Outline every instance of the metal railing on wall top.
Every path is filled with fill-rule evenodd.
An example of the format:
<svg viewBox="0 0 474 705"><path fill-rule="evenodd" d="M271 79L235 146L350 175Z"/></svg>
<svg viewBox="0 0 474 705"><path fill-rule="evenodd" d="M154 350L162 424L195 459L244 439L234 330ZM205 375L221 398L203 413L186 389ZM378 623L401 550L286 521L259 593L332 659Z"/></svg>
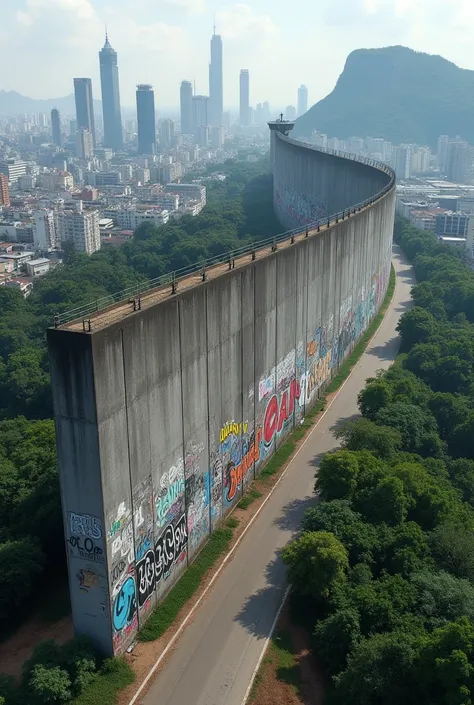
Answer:
<svg viewBox="0 0 474 705"><path fill-rule="evenodd" d="M142 295L166 285L171 285L170 295L175 294L178 288L179 281L194 273L201 273L203 282L206 278L206 270L217 264L221 264L228 261L230 269L234 260L244 255L252 255L254 260L256 251L270 247L276 251L278 243L303 234L308 235L315 231L319 232L321 227L330 227L331 223L337 223L373 204L387 194L393 187L395 183L395 173L389 166L379 161L335 150L324 149L279 135L281 139L299 146L303 146L324 153L362 163L384 172L391 178L383 189L369 198L337 213L329 215L299 227L216 256L160 276L143 283L132 286L113 294L98 298L82 306L60 313L54 314L53 324L56 328L71 322L83 320L83 329L89 333L91 329L91 322L85 320L94 315L131 298L132 312L137 309L137 303Z"/></svg>

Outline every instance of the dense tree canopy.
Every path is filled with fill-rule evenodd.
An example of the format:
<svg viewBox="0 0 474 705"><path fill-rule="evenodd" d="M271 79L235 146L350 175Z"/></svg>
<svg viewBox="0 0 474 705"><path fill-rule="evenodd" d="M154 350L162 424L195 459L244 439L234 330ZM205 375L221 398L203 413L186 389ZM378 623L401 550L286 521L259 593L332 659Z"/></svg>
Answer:
<svg viewBox="0 0 474 705"><path fill-rule="evenodd" d="M316 478L317 504L307 511L302 524L303 534L284 551L296 600L306 600L305 621L313 633L313 645L324 668L332 679L327 702L333 705L448 705L472 705L474 692L474 444L474 276L462 253L438 244L433 234L413 229L405 220L396 222L396 239L413 260L418 284L413 289L414 307L402 316L399 326L403 353L390 369L368 380L358 399L361 417L343 425L337 432L342 448L323 457ZM308 590L311 569L318 561L318 535L326 542L331 534L347 552L349 567L334 577L330 591Z"/></svg>

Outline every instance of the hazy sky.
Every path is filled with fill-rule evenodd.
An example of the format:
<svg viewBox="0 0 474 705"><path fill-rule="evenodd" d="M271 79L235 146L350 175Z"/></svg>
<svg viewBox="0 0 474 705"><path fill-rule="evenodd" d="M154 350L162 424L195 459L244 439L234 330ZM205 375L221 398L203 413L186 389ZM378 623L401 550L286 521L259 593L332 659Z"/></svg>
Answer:
<svg viewBox="0 0 474 705"><path fill-rule="evenodd" d="M93 78L94 97L100 98L97 51L103 46L105 20L108 24L111 43L119 54L122 105L133 106L136 82L154 83L157 106L177 106L180 80L195 78L198 93L208 93L209 42L215 12L217 29L224 41L224 100L226 107L237 104L240 68L250 70L252 103L268 100L275 106L296 103L297 88L302 82L308 86L311 105L331 91L349 53L356 48L402 44L421 51L441 54L464 68L474 69L472 34L474 26L474 0L300 0L252 0L247 3L235 3L223 0L0 0L0 45L8 63L0 80L0 88L18 91L33 98L57 98L71 93L73 76L89 76Z"/></svg>

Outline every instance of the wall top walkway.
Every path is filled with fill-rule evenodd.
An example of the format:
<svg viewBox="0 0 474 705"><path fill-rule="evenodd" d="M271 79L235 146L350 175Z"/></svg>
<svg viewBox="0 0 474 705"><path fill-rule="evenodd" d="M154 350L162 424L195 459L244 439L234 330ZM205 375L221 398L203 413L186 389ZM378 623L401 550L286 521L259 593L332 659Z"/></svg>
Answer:
<svg viewBox="0 0 474 705"><path fill-rule="evenodd" d="M368 199L349 208L299 228L281 233L275 236L229 252L226 256L221 255L164 275L150 281L98 299L78 308L55 314L53 324L55 328L83 333L91 333L109 326L134 313L200 284L205 281L215 279L230 270L235 269L272 254L301 240L327 229L373 205L391 191L395 184L395 173L389 166L381 162L349 153L325 149L278 134L278 138L297 147L310 149L317 152L361 163L384 172L389 178L387 185Z"/></svg>

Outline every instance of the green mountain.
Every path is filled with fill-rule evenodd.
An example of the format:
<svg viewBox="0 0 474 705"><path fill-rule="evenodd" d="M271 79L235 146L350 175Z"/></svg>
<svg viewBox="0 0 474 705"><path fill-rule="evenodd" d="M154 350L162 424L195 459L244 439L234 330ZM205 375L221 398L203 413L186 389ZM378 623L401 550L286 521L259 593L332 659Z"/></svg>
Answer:
<svg viewBox="0 0 474 705"><path fill-rule="evenodd" d="M310 136L313 130L342 138L353 136L368 136L385 138L396 144L412 142L434 146L440 134L459 135L474 145L474 71L462 69L442 57L418 52L402 46L395 46L377 49L360 49L351 53L332 93L316 104L297 120L292 136Z"/></svg>

